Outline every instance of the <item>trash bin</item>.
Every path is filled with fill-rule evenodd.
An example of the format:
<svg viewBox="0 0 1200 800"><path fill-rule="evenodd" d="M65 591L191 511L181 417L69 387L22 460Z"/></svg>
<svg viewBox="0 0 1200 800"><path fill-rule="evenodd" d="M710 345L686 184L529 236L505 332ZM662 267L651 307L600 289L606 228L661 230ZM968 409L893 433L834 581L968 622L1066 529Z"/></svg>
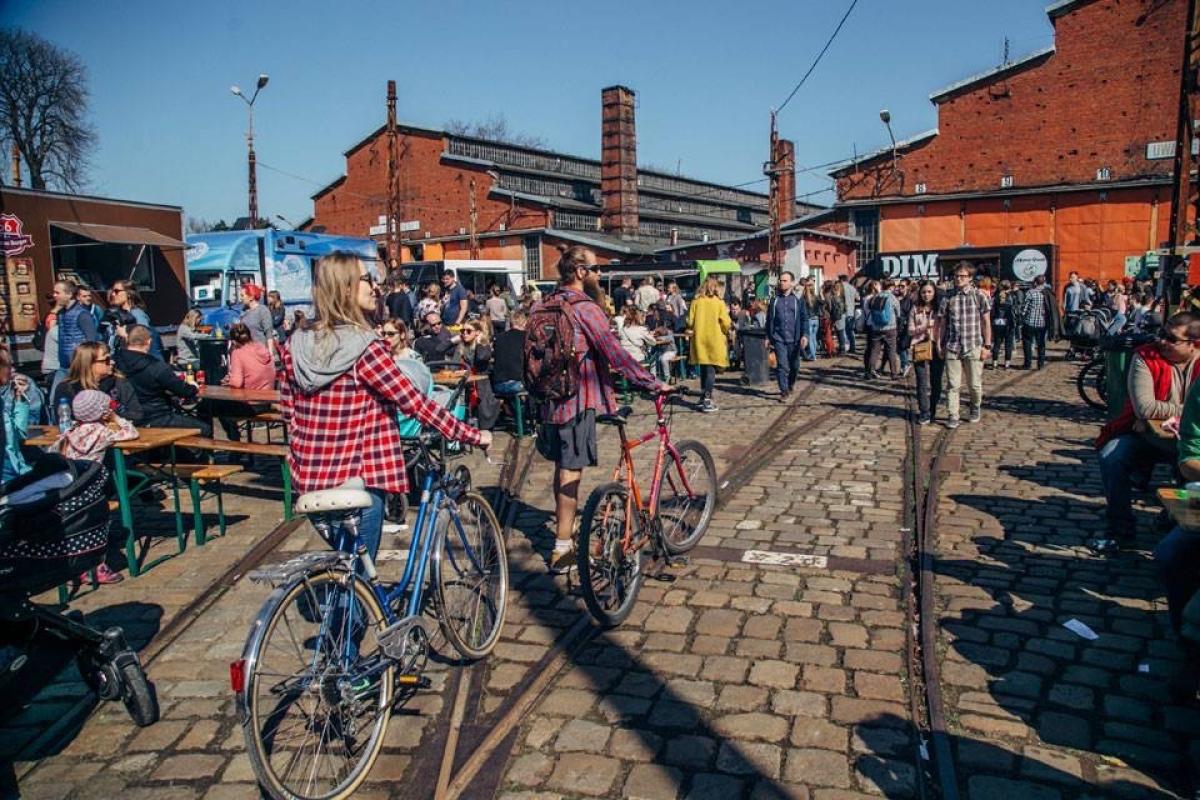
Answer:
<svg viewBox="0 0 1200 800"><path fill-rule="evenodd" d="M739 329L738 335L742 343L744 370L744 382L750 385L760 385L769 381L766 333L763 329Z"/></svg>
<svg viewBox="0 0 1200 800"><path fill-rule="evenodd" d="M205 383L215 385L220 383L227 374L229 369L228 352L229 339L199 338L195 340L199 362L198 369L205 371Z"/></svg>
<svg viewBox="0 0 1200 800"><path fill-rule="evenodd" d="M1099 344L1105 360L1106 416L1109 421L1113 420L1123 411L1127 398L1127 372L1132 355L1135 349L1156 339L1155 333L1140 332L1101 336Z"/></svg>

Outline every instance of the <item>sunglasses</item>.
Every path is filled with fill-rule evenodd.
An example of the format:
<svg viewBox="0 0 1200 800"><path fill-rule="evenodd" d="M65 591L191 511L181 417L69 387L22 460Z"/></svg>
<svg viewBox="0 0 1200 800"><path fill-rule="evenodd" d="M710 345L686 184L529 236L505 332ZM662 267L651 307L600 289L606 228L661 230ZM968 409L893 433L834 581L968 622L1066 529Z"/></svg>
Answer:
<svg viewBox="0 0 1200 800"><path fill-rule="evenodd" d="M112 359L109 355L104 357L94 359L94 363L111 363Z"/></svg>
<svg viewBox="0 0 1200 800"><path fill-rule="evenodd" d="M966 273L955 274L955 279L968 279L972 276Z"/></svg>
<svg viewBox="0 0 1200 800"><path fill-rule="evenodd" d="M396 337L400 335L398 331L392 330L384 330L383 335L390 338L392 337Z"/></svg>
<svg viewBox="0 0 1200 800"><path fill-rule="evenodd" d="M372 286L376 286L376 282L373 276L369 273L364 273L359 276L359 280L367 283Z"/></svg>

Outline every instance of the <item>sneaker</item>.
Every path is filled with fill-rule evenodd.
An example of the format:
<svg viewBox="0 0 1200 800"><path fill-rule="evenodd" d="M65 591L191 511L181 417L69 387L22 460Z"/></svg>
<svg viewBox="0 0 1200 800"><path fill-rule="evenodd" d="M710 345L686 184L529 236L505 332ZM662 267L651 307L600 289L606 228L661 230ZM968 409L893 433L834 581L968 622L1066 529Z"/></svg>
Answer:
<svg viewBox="0 0 1200 800"><path fill-rule="evenodd" d="M981 417L981 409L978 407L971 407L967 421L970 423L976 423L980 421Z"/></svg>
<svg viewBox="0 0 1200 800"><path fill-rule="evenodd" d="M568 550L554 550L551 554L549 562L549 570L553 573L563 573L568 571L575 567L577 562L576 555L573 548Z"/></svg>
<svg viewBox="0 0 1200 800"><path fill-rule="evenodd" d="M719 409L711 399L705 398L702 402L700 410L705 413L710 413L717 412Z"/></svg>
<svg viewBox="0 0 1200 800"><path fill-rule="evenodd" d="M918 424L922 426L928 425L931 423L931 419L927 416L921 416L918 420Z"/></svg>
<svg viewBox="0 0 1200 800"><path fill-rule="evenodd" d="M384 522L382 526L382 534L395 534L408 529L408 525L406 523Z"/></svg>
<svg viewBox="0 0 1200 800"><path fill-rule="evenodd" d="M910 373L912 369L912 365L908 363L903 369L901 373L901 378L907 378Z"/></svg>
<svg viewBox="0 0 1200 800"><path fill-rule="evenodd" d="M1087 548L1096 555L1111 555L1120 551L1120 543L1118 539L1110 538L1106 536L1089 539L1086 543Z"/></svg>
<svg viewBox="0 0 1200 800"><path fill-rule="evenodd" d="M104 585L119 583L123 581L124 577L120 574L110 569L106 564L102 563L96 569L96 575L97 583ZM90 575L86 572L80 576L80 582L86 582L90 580Z"/></svg>
<svg viewBox="0 0 1200 800"><path fill-rule="evenodd" d="M951 429L955 429L959 427L960 423L959 418L955 417L951 417L947 419L945 424L946 428Z"/></svg>
<svg viewBox="0 0 1200 800"><path fill-rule="evenodd" d="M1006 361L1005 361L1003 365L1003 369L1006 370L1010 369L1010 362Z"/></svg>

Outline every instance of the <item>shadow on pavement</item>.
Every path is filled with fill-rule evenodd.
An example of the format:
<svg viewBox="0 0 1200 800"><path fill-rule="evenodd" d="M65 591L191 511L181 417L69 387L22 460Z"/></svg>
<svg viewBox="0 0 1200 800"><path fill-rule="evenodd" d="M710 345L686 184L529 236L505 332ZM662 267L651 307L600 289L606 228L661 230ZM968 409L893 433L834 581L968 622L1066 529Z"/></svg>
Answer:
<svg viewBox="0 0 1200 800"><path fill-rule="evenodd" d="M980 555L969 560L938 559L938 592L950 601L939 622L951 649L943 664L943 682L958 696L946 699L966 728L1024 739L1027 728L1046 744L1093 752L1105 759L1117 759L1180 792L1194 789L1198 750L1193 742L1200 733L1200 710L1172 702L1167 681L1181 667L1182 655L1169 639L1165 614L1157 610L1161 589L1146 555L1129 551L1111 559L1093 557L1079 549L1090 530L1080 530L1082 503L1064 498L1033 500L975 494L951 495L953 502L992 515L1004 528L1004 538L981 535L973 539ZM1085 624L1099 636L1091 641L1063 627L1072 618ZM986 686L986 695L973 690Z"/></svg>

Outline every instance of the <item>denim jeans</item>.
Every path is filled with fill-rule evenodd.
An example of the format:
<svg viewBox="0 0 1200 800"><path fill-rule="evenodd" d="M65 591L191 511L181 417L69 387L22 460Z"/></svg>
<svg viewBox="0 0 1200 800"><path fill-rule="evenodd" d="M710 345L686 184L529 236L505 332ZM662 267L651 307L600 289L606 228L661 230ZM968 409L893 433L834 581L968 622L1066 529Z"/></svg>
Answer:
<svg viewBox="0 0 1200 800"><path fill-rule="evenodd" d="M803 356L805 360L815 360L817 356L817 338L819 334L819 326L820 322L818 318L810 317L807 322L808 333L807 334L807 344L803 352Z"/></svg>
<svg viewBox="0 0 1200 800"><path fill-rule="evenodd" d="M772 337L771 343L775 353L777 365L776 375L781 395L790 392L796 380L798 372L801 350L799 342L788 342Z"/></svg>
<svg viewBox="0 0 1200 800"><path fill-rule="evenodd" d="M1036 343L1038 368L1042 368L1045 364L1045 351L1047 332L1046 327L1033 327L1026 325L1023 329L1023 366L1027 369L1031 367L1032 349Z"/></svg>
<svg viewBox="0 0 1200 800"><path fill-rule="evenodd" d="M999 362L1003 344L1003 362L1008 365L1011 361L1016 332L1016 326L1005 325L998 327L993 327L993 345L991 359L993 366Z"/></svg>
<svg viewBox="0 0 1200 800"><path fill-rule="evenodd" d="M1113 438L1101 448L1098 455L1100 475L1107 502L1106 511L1107 530L1110 537L1117 538L1132 536L1136 523L1132 510L1132 498L1131 479L1133 475L1149 473L1157 463L1170 463L1170 458L1134 432Z"/></svg>
<svg viewBox="0 0 1200 800"><path fill-rule="evenodd" d="M379 550L382 536L382 527L384 519L384 507L387 493L380 489L368 488L367 491L372 500L372 505L362 510L357 530L358 538L366 544L368 552L374 560ZM337 534L338 549L349 553L348 543L345 537L346 532L344 529Z"/></svg>
<svg viewBox="0 0 1200 800"><path fill-rule="evenodd" d="M844 319L844 333L847 345L847 352L852 354L857 352L855 326L855 317L853 313L847 313Z"/></svg>
<svg viewBox="0 0 1200 800"><path fill-rule="evenodd" d="M1153 553L1158 573L1166 589L1170 624L1176 633L1181 631L1183 610L1192 597L1200 588L1200 534L1176 527L1156 545Z"/></svg>
<svg viewBox="0 0 1200 800"><path fill-rule="evenodd" d="M942 382L945 362L939 359L920 362L914 362L914 370L916 375L918 408L920 417L932 420L936 417L937 408L941 400Z"/></svg>

